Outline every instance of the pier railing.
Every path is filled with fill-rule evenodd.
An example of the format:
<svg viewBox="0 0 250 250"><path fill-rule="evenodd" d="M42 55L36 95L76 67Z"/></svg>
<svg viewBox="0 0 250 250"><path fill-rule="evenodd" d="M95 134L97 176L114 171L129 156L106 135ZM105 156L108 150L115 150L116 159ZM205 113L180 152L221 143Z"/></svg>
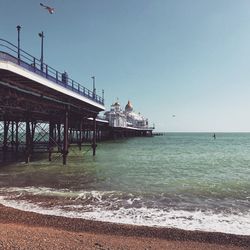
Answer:
<svg viewBox="0 0 250 250"><path fill-rule="evenodd" d="M0 38L0 60L10 61L21 66L26 69L35 73L55 83L73 91L83 96L100 104L104 105L104 98L99 96L94 92L88 89L79 83L68 77L68 74L65 72L60 72L51 67L50 66L21 49L6 40Z"/></svg>

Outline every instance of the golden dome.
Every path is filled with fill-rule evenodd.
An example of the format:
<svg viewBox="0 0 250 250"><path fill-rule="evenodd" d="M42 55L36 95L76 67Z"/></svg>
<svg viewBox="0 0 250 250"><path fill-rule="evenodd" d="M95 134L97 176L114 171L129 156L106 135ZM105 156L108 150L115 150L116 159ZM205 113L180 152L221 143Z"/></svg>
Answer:
<svg viewBox="0 0 250 250"><path fill-rule="evenodd" d="M132 111L133 109L133 107L130 101L129 100L125 108L125 111Z"/></svg>

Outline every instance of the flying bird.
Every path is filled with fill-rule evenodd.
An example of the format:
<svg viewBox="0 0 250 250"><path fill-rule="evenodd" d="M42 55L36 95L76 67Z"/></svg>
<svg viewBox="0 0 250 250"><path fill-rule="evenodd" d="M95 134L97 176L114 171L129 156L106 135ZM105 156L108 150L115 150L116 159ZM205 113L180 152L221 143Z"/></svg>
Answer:
<svg viewBox="0 0 250 250"><path fill-rule="evenodd" d="M53 14L55 11L55 9L51 7L45 5L41 3L40 2L40 6L44 7L50 14Z"/></svg>

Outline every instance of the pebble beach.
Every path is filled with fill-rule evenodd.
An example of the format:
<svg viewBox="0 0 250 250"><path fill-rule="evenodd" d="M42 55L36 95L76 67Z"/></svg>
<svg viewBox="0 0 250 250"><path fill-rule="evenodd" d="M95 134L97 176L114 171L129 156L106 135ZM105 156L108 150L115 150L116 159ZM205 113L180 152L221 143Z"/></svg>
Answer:
<svg viewBox="0 0 250 250"><path fill-rule="evenodd" d="M220 233L193 231L188 231L176 229L158 228L138 226L124 225L94 221L89 221L81 219L68 218L57 216L43 215L31 212L26 212L4 206L0 206L0 249L100 249L104 250L119 249L199 249L228 249L226 250L250 249L250 237Z"/></svg>

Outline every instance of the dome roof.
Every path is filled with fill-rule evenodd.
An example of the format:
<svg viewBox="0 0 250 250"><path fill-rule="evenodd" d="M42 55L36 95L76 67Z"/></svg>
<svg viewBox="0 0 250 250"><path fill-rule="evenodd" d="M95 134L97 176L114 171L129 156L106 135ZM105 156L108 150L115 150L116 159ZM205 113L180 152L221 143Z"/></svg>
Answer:
<svg viewBox="0 0 250 250"><path fill-rule="evenodd" d="M133 107L130 101L129 100L125 108L125 111L132 111L133 109Z"/></svg>
<svg viewBox="0 0 250 250"><path fill-rule="evenodd" d="M120 106L119 102L117 100L114 104L114 106Z"/></svg>
<svg viewBox="0 0 250 250"><path fill-rule="evenodd" d="M117 97L117 100L110 106L114 106L112 107L116 106L120 106L119 99Z"/></svg>

